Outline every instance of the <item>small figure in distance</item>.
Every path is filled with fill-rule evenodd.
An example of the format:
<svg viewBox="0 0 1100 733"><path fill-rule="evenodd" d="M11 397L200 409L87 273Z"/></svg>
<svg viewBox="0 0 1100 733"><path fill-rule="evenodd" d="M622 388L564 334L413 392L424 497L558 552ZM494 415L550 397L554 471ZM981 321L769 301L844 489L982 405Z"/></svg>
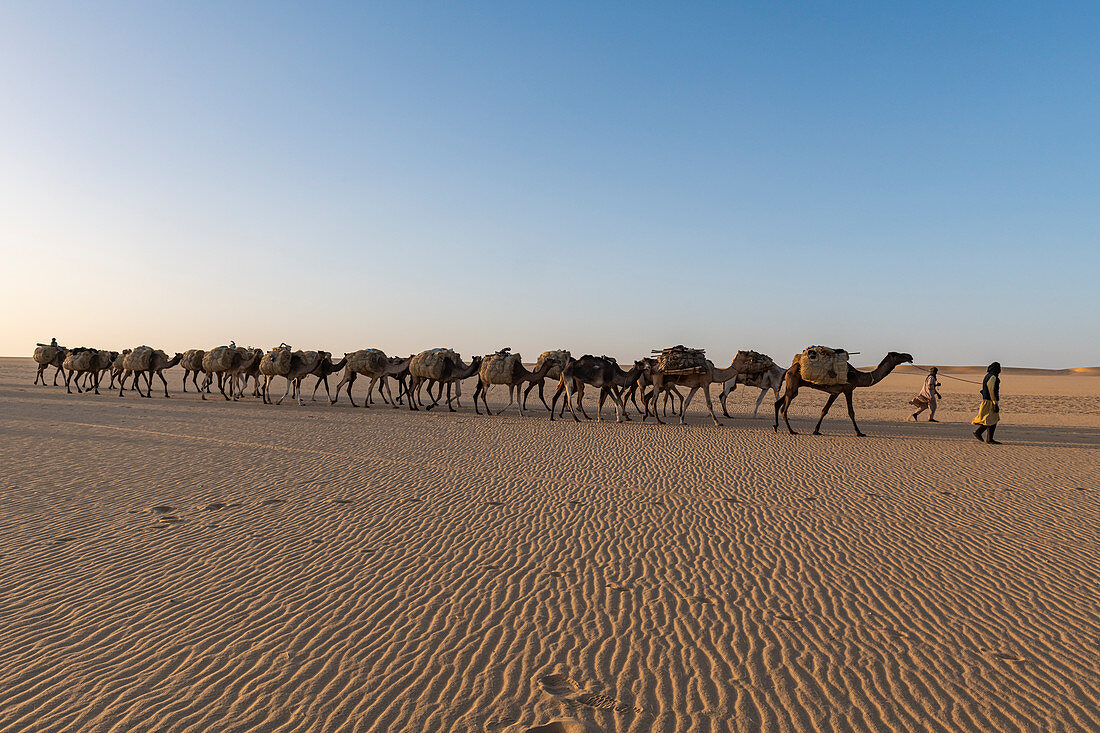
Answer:
<svg viewBox="0 0 1100 733"><path fill-rule="evenodd" d="M51 338L50 346L53 347L57 347L58 345L56 338Z"/></svg>
<svg viewBox="0 0 1100 733"><path fill-rule="evenodd" d="M937 407L937 400L943 396L938 393L937 387L941 384L937 381L937 375L938 369L934 366L930 368L928 376L919 395L908 403L918 408L911 416L908 420L917 421L919 415L927 408L930 412L928 422L938 422L934 417Z"/></svg>
<svg viewBox="0 0 1100 733"><path fill-rule="evenodd" d="M994 438L995 429L999 421L999 390L1001 366L998 362L993 362L989 366L982 384L981 395L982 399L977 416L971 422L979 427L973 432L977 440L983 441L983 433L987 433L986 444L1001 445Z"/></svg>
<svg viewBox="0 0 1100 733"><path fill-rule="evenodd" d="M229 348L231 349L235 349L236 347L235 341L233 340L232 339L229 343Z"/></svg>

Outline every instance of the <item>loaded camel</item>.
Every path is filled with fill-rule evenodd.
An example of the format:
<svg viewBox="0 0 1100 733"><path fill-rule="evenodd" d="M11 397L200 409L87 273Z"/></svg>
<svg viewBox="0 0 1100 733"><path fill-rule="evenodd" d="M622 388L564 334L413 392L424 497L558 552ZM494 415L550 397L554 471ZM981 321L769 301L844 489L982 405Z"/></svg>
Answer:
<svg viewBox="0 0 1100 733"><path fill-rule="evenodd" d="M504 349L483 360L478 372L478 381L474 395L475 413L480 414L478 406L479 395L488 415L492 415L487 404L486 397L490 386L494 384L507 385L509 393L509 402L500 412L507 409L515 401L521 417L524 413L522 401L519 394L520 387L526 382L530 382L532 388L537 383L541 385L545 377L556 367L561 371L557 364L550 360L546 360L533 372L529 371L523 366L521 354L510 354L508 349Z"/></svg>
<svg viewBox="0 0 1100 733"><path fill-rule="evenodd" d="M544 395L544 388L546 380L560 380L561 371L570 357L570 352L566 350L554 350L544 352L539 356L535 366L536 373L548 361L552 362L553 366L543 379L533 380L525 390L523 394L523 409L526 409L526 401L531 391L537 387L539 399L549 411L550 407L546 402ZM561 417L564 413L565 405L563 402L562 410Z"/></svg>
<svg viewBox="0 0 1100 733"><path fill-rule="evenodd" d="M392 377L398 380L400 386L404 388L404 377L407 373L412 356L403 359L387 357L385 353L377 349L362 349L344 354L344 374L335 389L335 396L330 398L330 404L335 404L338 400L341 388L345 385L348 397L353 406L357 406L352 395L352 387L358 375L367 376L370 380L363 407L369 407L375 386L380 380L379 393L385 402L384 391L389 393L389 401L395 409L399 406L393 400L393 395L385 377Z"/></svg>
<svg viewBox="0 0 1100 733"><path fill-rule="evenodd" d="M347 363L347 357L334 364L331 359L331 352L319 352L323 357L310 372L299 378L295 389L300 389L302 378L312 375L317 377L310 401L316 401L316 392L322 381L326 389L326 393L331 405L332 398L329 388L328 379L330 375L343 369ZM312 352L302 352L303 359L307 361L311 359Z"/></svg>
<svg viewBox="0 0 1100 733"><path fill-rule="evenodd" d="M190 349L183 352L180 364L183 369L183 373L182 392L187 393L186 386L189 377L197 392L201 390L197 382L197 376L200 372L205 374L202 363L207 351L201 349Z"/></svg>
<svg viewBox="0 0 1100 733"><path fill-rule="evenodd" d="M579 422L574 409L570 386L576 388L578 395L577 401L579 405L583 387L586 384L600 389L599 406L597 412L597 421L600 421L602 406L607 396L611 397L616 407L616 422L623 422L624 415L628 421L630 417L625 415L626 410L617 388L617 384L633 381L645 368L645 361L636 361L630 371L624 373L614 360L605 356L584 355L579 360L570 359L562 371L559 384L551 403L550 418L552 422L558 398L564 390L566 402L575 421ZM590 419L580 404L581 410L586 419Z"/></svg>
<svg viewBox="0 0 1100 733"><path fill-rule="evenodd" d="M183 354L177 353L170 359L163 350L155 350L146 346L141 346L122 357L122 365L124 372L120 381L120 387L119 396L123 396L125 389L125 382L128 377L133 376L133 388L143 397L151 397L152 378L155 373L161 380L164 386L164 397L169 398L167 383L162 370L170 368L179 363ZM147 392L142 394L140 386L140 377L143 373L146 377Z"/></svg>
<svg viewBox="0 0 1100 733"><path fill-rule="evenodd" d="M805 380L801 375L801 355L796 355L791 367L786 372L784 381L785 387L784 396L775 402L775 420L773 428L777 433L780 411L790 434L798 434L791 428L787 414L791 403L797 395L799 388L804 386L830 394L813 432L814 435L820 435L820 427L825 416L836 399L842 393L845 397L849 416L858 437L865 436L856 423L852 398L853 389L873 386L882 380L900 364L913 362L913 357L908 353L889 352L872 372L861 371L847 365L846 383L824 385Z"/></svg>
<svg viewBox="0 0 1100 733"><path fill-rule="evenodd" d="M216 377L220 392L227 401L239 399L243 390L243 373L262 357L261 351L243 347L220 346L206 352L202 360L202 369L206 374L203 385L199 390L201 398L205 401L211 385ZM236 390L238 379L242 379L241 388ZM229 394L225 393L225 386L228 382Z"/></svg>
<svg viewBox="0 0 1100 733"><path fill-rule="evenodd" d="M63 364L68 352L64 347L59 347L55 341L51 344L38 344L34 350L33 357L38 366L36 377L33 384L38 385L39 379L44 387L45 385L44 371L50 366L54 366L56 370L54 375L53 386L57 386L57 379L59 375L64 375Z"/></svg>
<svg viewBox="0 0 1100 733"><path fill-rule="evenodd" d="M769 390L774 390L777 400L779 397L780 389L783 385L786 370L778 365L773 365L770 369L754 374L739 375L725 383L719 397L724 417L731 418L727 411L726 401L729 394L733 392L738 384L759 388L761 392L756 401L753 417L757 417L758 411Z"/></svg>
<svg viewBox="0 0 1100 733"><path fill-rule="evenodd" d="M446 404L451 412L455 411L452 401L452 385L477 373L482 362L482 357L474 356L469 364L464 364L459 354L451 349L438 348L421 352L412 358L409 364L409 382L406 391L409 409L416 411L423 405L420 395L421 388L427 384L428 395L433 402L424 409L430 410L437 406L446 386L447 396ZM438 394L433 396L431 388L434 383L438 385Z"/></svg>
<svg viewBox="0 0 1100 733"><path fill-rule="evenodd" d="M83 390L79 384L82 377L87 377L91 379L91 385L94 389L94 393L98 395L101 376L104 370L110 366L115 354L109 351L84 348L77 348L68 353L63 363L64 368L68 371L65 377L66 392L71 395L70 383L76 386L78 394L88 390L88 384ZM72 378L77 375L75 380Z"/></svg>
<svg viewBox="0 0 1100 733"><path fill-rule="evenodd" d="M287 386L283 396L273 403L279 405L290 392L291 388L295 381L308 374L316 367L323 357L324 352L313 352L312 360L307 361L302 357L301 352L292 352L289 347L279 347L272 350L262 357L259 372L265 377L261 393L264 404L271 404L269 388L271 382L275 376L281 376L287 379ZM298 406L302 406L300 390L297 395Z"/></svg>
<svg viewBox="0 0 1100 733"><path fill-rule="evenodd" d="M657 411L656 399L666 384L686 387L690 390L681 407L679 424L684 424L686 410L696 392L702 388L710 415L717 426L723 424L715 417L709 386L716 382L722 383L741 375L755 372L767 367L772 362L769 358L754 351L739 351L731 361L730 366L722 369L717 368L707 359L702 366L694 370L665 372L656 366L648 366L647 371L653 382L653 398L649 400L642 399L646 406L643 421L649 416L649 405L653 405L653 414L657 423L662 423Z"/></svg>

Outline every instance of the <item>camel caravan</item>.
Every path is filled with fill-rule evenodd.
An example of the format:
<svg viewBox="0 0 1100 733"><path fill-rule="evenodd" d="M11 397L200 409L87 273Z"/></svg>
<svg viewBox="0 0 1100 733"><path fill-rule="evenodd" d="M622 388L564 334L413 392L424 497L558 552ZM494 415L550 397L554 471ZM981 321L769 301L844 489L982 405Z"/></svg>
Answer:
<svg viewBox="0 0 1100 733"><path fill-rule="evenodd" d="M567 349L542 352L531 370L525 366L521 355L508 348L464 362L460 354L449 348L433 348L405 357L393 357L376 348L346 353L336 362L330 352L296 350L284 343L268 351L229 344L208 350L192 349L169 357L165 351L143 345L120 352L82 347L69 349L52 342L37 345L33 357L38 366L34 384L47 385L47 369L54 367L52 386L63 376L67 392L99 392L102 377L110 375L109 387L124 395L128 385L142 397L152 398L154 376L162 382L165 397L170 397L164 371L181 364L183 370L182 391L186 394L188 380L204 401L215 386L226 401L240 401L252 379L252 394L266 404L281 404L288 395L302 405L302 382L313 376L312 402L323 384L329 404L336 405L343 389L352 405L358 407L351 390L360 375L370 380L361 407L374 405L375 387L382 402L396 409L431 410L443 404L452 412L460 407L462 381L475 378L474 412L492 415L486 398L492 386L507 388L509 401L498 413L515 406L520 416L526 415L528 397L534 389L552 421L563 416L567 408L574 421L591 419L583 403L586 387L599 392L595 419L600 422L605 404L610 398L618 422L631 421L627 406L632 404L642 421L664 422L671 410L681 426L690 403L700 389L714 425L722 425L714 411L711 388L717 384L723 416L730 417L725 402L738 385L759 388L754 418L769 391L774 393L774 430L778 432L780 416L791 435L797 434L788 421L788 409L802 387L829 394L813 433L819 435L821 424L837 397L843 394L856 436L864 436L856 423L852 395L854 389L876 385L898 365L914 361L908 353L890 352L870 373L851 367L849 351L814 345L797 354L786 370L766 355L755 351L738 351L727 367L718 367L706 357L705 351L680 345L658 350L624 368L612 357L587 354L575 359ZM277 376L286 382L283 395L272 401L271 384ZM547 379L557 383L549 404L544 392ZM329 376L343 372L333 391L329 387Z"/></svg>

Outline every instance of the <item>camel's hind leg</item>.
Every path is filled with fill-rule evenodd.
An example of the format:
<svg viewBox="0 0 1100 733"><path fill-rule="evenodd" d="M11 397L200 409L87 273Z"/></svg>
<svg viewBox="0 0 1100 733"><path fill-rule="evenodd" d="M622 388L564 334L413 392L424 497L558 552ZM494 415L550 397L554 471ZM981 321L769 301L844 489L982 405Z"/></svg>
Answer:
<svg viewBox="0 0 1100 733"><path fill-rule="evenodd" d="M776 432L778 429L778 419L781 411L786 427L791 435L796 435L798 434L790 425L788 417L789 406L797 395L798 391L797 385L788 384L783 397L775 402L775 420L773 428Z"/></svg>
<svg viewBox="0 0 1100 733"><path fill-rule="evenodd" d="M857 437L865 437L865 435L859 428L855 419L853 401L853 389L849 389L844 392L847 404L848 413L856 432Z"/></svg>
<svg viewBox="0 0 1100 733"><path fill-rule="evenodd" d="M157 370L156 374L161 380L163 384L164 388L164 395L166 398L170 398L167 382L164 376L162 371Z"/></svg>
<svg viewBox="0 0 1100 733"><path fill-rule="evenodd" d="M761 391L756 403L754 410L754 418L757 417L759 409L769 390L766 386ZM774 389L777 400L779 396L779 387L775 385Z"/></svg>
<svg viewBox="0 0 1100 733"><path fill-rule="evenodd" d="M826 415L834 402L839 395L839 393L830 394L830 395L822 410L821 414L812 434L815 435L821 435L820 427Z"/></svg>

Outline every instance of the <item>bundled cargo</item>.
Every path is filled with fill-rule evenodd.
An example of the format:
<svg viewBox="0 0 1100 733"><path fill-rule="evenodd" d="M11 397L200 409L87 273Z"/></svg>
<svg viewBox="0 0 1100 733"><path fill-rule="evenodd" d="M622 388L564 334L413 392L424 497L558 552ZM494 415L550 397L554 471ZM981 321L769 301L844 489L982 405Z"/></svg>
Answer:
<svg viewBox="0 0 1100 733"><path fill-rule="evenodd" d="M436 348L421 352L411 359L409 367L410 374L415 377L438 380L444 379L446 373L448 359L453 365L461 361L459 353L447 348Z"/></svg>
<svg viewBox="0 0 1100 733"><path fill-rule="evenodd" d="M205 354L202 360L202 367L204 371L211 373L219 373L228 371L233 367L235 358L237 357L236 349L225 346L220 346L211 350Z"/></svg>
<svg viewBox="0 0 1100 733"><path fill-rule="evenodd" d="M510 384L517 367L522 365L522 358L520 354L511 354L507 348L485 357L479 370L479 375L482 381L489 384Z"/></svg>
<svg viewBox="0 0 1100 733"><path fill-rule="evenodd" d="M355 372L363 374L379 374L387 367L387 358L385 353L377 349L363 349L346 355L348 368Z"/></svg>
<svg viewBox="0 0 1100 733"><path fill-rule="evenodd" d="M705 350L688 348L682 345L672 347L660 350L653 350L653 354L658 354L656 367L656 371L671 374L698 373L706 371L707 367Z"/></svg>
<svg viewBox="0 0 1100 733"><path fill-rule="evenodd" d="M849 352L842 349L820 346L810 346L795 358L795 364L799 366L801 379L820 385L838 385L847 383Z"/></svg>
<svg viewBox="0 0 1100 733"><path fill-rule="evenodd" d="M263 356L260 363L260 373L268 376L285 375L289 373L293 357L293 353L289 346L282 345L273 349Z"/></svg>
<svg viewBox="0 0 1100 733"><path fill-rule="evenodd" d="M40 345L35 348L33 359L39 364L48 365L54 362L58 357L62 355L63 351L60 347L48 345Z"/></svg>
<svg viewBox="0 0 1100 733"><path fill-rule="evenodd" d="M77 349L70 353L63 362L63 366L66 370L84 372L100 368L97 362L98 352L93 349Z"/></svg>
<svg viewBox="0 0 1100 733"><path fill-rule="evenodd" d="M143 345L136 348L124 357L123 362L123 367L128 370L135 371L145 371L150 370L154 354L158 352L151 347ZM159 352L166 360L167 356Z"/></svg>
<svg viewBox="0 0 1100 733"><path fill-rule="evenodd" d="M534 371L538 373L546 362L552 362L554 365L545 376L549 379L559 379L561 376L561 372L570 357L570 352L567 350L544 351L538 358Z"/></svg>

